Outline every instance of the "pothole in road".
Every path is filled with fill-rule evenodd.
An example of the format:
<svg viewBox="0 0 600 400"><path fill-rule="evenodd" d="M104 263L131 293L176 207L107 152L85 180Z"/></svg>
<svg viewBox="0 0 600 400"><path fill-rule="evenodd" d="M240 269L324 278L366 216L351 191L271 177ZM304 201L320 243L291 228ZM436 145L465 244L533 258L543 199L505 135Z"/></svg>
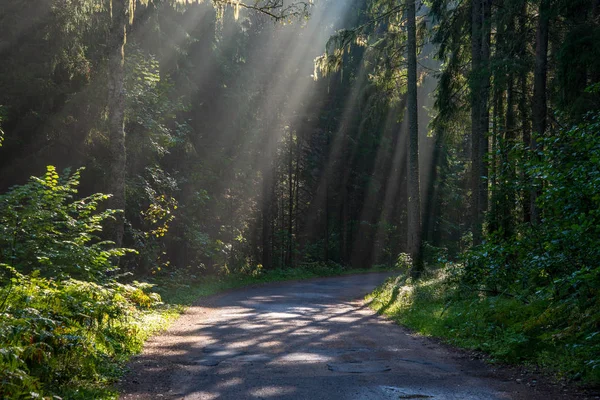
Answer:
<svg viewBox="0 0 600 400"><path fill-rule="evenodd" d="M411 393L399 388L393 387L385 387L381 388L389 395L393 395L396 399L426 399L433 398L434 396L418 393Z"/></svg>
<svg viewBox="0 0 600 400"><path fill-rule="evenodd" d="M466 390L454 387L445 387L429 386L425 387L415 386L406 386L400 387L388 385L383 386L369 387L364 388L354 399L358 400L409 399L425 399L448 400L496 400L507 397L497 395L497 393L492 392L475 388L466 389Z"/></svg>
<svg viewBox="0 0 600 400"><path fill-rule="evenodd" d="M444 365L427 361L423 360L418 360L402 358L400 358L397 360L409 363L418 364L425 366L429 368L435 368L441 370L445 372L453 372L453 369L449 366Z"/></svg>
<svg viewBox="0 0 600 400"><path fill-rule="evenodd" d="M357 362L334 363L328 363L327 365L329 370L334 372L355 373L373 373L386 372L391 370L391 367L387 364L383 362L379 361L355 361Z"/></svg>

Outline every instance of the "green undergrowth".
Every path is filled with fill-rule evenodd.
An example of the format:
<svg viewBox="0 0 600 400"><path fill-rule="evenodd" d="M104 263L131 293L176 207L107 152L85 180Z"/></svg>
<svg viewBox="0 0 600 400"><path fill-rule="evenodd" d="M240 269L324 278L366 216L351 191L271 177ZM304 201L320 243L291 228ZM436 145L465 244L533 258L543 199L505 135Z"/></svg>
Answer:
<svg viewBox="0 0 600 400"><path fill-rule="evenodd" d="M150 285L138 283L122 284L114 282L102 284L72 279L58 281L42 277L36 273L26 276L5 265L1 265L4 271L8 270L12 275L10 285L0 288L2 311L0 315L0 398L13 399L40 398L49 399L56 398L75 399L108 398L117 396L108 387L123 371L123 364L127 357L141 350L144 341L152 333L162 328L167 320L169 313L156 314L159 296L149 291Z"/></svg>
<svg viewBox="0 0 600 400"><path fill-rule="evenodd" d="M403 276L391 278L366 297L373 309L422 335L440 338L450 344L487 353L494 362L537 366L558 377L594 386L600 384L600 368L597 368L600 349L596 332L592 330L583 331L574 321L587 316L575 315L579 312L545 300L525 301L505 293L491 293L483 291L474 291L457 283L448 269L442 269L428 275L416 283ZM597 318L589 314L586 318Z"/></svg>

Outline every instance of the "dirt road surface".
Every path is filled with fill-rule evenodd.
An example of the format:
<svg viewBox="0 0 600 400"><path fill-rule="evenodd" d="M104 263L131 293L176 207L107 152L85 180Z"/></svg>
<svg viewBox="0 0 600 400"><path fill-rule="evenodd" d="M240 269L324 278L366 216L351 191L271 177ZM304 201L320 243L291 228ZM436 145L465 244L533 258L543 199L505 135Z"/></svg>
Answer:
<svg viewBox="0 0 600 400"><path fill-rule="evenodd" d="M538 399L571 398L570 396L517 382L480 361L471 359L466 353L452 350L427 338L417 336L370 310L361 299L390 274L369 274L276 284L238 290L203 300L202 305L192 307L165 333L149 340L143 353L130 362L131 371L119 385L122 399L305 399L309 400L330 399L367 400L374 399L482 399Z"/></svg>

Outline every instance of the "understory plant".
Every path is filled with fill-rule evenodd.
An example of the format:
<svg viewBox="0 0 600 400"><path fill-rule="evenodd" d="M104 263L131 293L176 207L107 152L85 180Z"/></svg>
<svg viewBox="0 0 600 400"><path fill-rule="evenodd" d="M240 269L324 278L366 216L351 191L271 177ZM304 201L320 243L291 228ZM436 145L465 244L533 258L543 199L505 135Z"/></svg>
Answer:
<svg viewBox="0 0 600 400"><path fill-rule="evenodd" d="M600 270L600 113L591 113L582 121L575 125L561 129L551 135L538 139L539 146L527 164L525 172L536 184L537 204L541 218L536 224L521 224L509 238L501 233L489 236L487 242L475 248L466 255L460 283L480 295L501 297L515 302L515 308L532 311L529 316L520 320L519 331L537 345L559 345L576 360L574 365L558 367L600 382Z"/></svg>
<svg viewBox="0 0 600 400"><path fill-rule="evenodd" d="M0 398L14 399L29 398L98 398L106 383L117 375L119 362L140 348L148 331L142 324L145 312L160 303L160 297L150 291L152 285L134 282L130 284L118 283L116 274L118 257L134 250L113 247L113 243L99 238L104 225L117 211L108 209L101 210L101 202L107 199L109 195L99 194L77 199L80 171L60 177L54 167L48 167L44 178L32 178L28 183L15 187L0 197Z"/></svg>

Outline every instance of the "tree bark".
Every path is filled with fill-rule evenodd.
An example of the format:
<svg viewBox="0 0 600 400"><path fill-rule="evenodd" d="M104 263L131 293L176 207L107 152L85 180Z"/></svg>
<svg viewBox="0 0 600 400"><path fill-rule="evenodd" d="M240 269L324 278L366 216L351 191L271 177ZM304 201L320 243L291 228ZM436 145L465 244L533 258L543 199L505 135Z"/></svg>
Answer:
<svg viewBox="0 0 600 400"><path fill-rule="evenodd" d="M288 227L287 244L287 248L286 267L292 267L293 237L293 207L294 203L293 178L293 144L294 146L293 137L293 133L290 128L289 139L289 149L288 172Z"/></svg>
<svg viewBox="0 0 600 400"><path fill-rule="evenodd" d="M302 143L300 134L298 134L296 144L296 154L295 177L296 177L294 194L295 200L294 210L295 218L295 237L291 238L293 239L292 257L291 264L294 268L296 264L296 250L300 245L299 240L300 236L299 227L300 229L299 220L299 201L300 179L301 148L301 143Z"/></svg>
<svg viewBox="0 0 600 400"><path fill-rule="evenodd" d="M516 204L515 203L516 196L512 186L516 179L516 172L514 164L510 159L510 150L515 144L516 119L515 112L515 86L514 74L510 70L507 80L506 120L505 127L506 127L504 149L506 164L504 168L505 170L504 188L505 196L502 200L505 202L503 218L503 234L505 238L511 237L513 232L513 221L512 214ZM509 30L515 28L509 26Z"/></svg>
<svg viewBox="0 0 600 400"><path fill-rule="evenodd" d="M272 256L273 252L272 243L272 234L273 230L272 223L273 219L272 214L273 186L273 181L272 172L269 163L267 163L263 175L262 199L261 208L262 230L261 235L262 255L261 260L263 268L268 269L272 269Z"/></svg>
<svg viewBox="0 0 600 400"><path fill-rule="evenodd" d="M534 77L534 87L532 105L532 129L535 135L542 137L545 133L546 129L547 109L547 96L546 92L547 80L547 64L549 29L549 15L550 0L542 0L540 4L537 30L536 35L536 47ZM538 196L538 191L535 187L531 189L530 206L531 221L535 224L539 221L539 213L536 204L536 200ZM536 153L538 145L534 135L531 139L531 146L532 156L536 157Z"/></svg>
<svg viewBox="0 0 600 400"><path fill-rule="evenodd" d="M421 245L422 232L421 219L420 194L419 163L418 109L417 74L416 16L416 0L407 0L407 33L408 37L407 48L407 70L408 74L407 78L407 108L409 132L408 167L408 249L413 261L413 265L411 273L413 277L418 278L422 272Z"/></svg>
<svg viewBox="0 0 600 400"><path fill-rule="evenodd" d="M110 162L108 169L109 173L108 191L112 194L109 205L113 209L125 210L126 202L125 192L126 160L125 134L124 127L125 105L124 79L125 75L124 68L124 48L126 40L126 27L128 19L128 11L127 0L112 0L111 21L107 44L108 58L108 127ZM122 246L124 231L124 215L120 212L112 225L110 234L117 247Z"/></svg>
<svg viewBox="0 0 600 400"><path fill-rule="evenodd" d="M531 130L530 123L531 119L528 107L529 101L528 97L529 89L527 61L528 56L527 51L527 35L528 31L527 22L527 2L523 1L520 14L518 18L519 24L519 58L521 64L519 74L519 88L520 94L518 106L519 114L519 118L521 122L521 134L523 144L528 148L531 144ZM523 222L527 223L531 222L530 196L530 190L526 189L521 193L522 200L523 218ZM520 173L522 182L528 182L528 174L521 168Z"/></svg>
<svg viewBox="0 0 600 400"><path fill-rule="evenodd" d="M471 170L471 211L473 242L475 244L480 244L482 235L481 196L482 157L481 157L482 139L482 125L481 116L482 100L480 96L482 81L481 77L482 51L482 43L481 39L482 25L482 0L472 0L471 5L471 55L472 59L470 83L471 89L471 159L472 163Z"/></svg>
<svg viewBox="0 0 600 400"><path fill-rule="evenodd" d="M480 149L481 171L480 186L481 184L480 194L480 217L482 221L488 209L488 193L489 189L487 156L489 151L489 125L490 121L489 102L491 67L490 69L491 46L492 0L483 0L481 20L482 40L481 50L482 82L480 88L481 106L480 110L481 114L481 144Z"/></svg>

